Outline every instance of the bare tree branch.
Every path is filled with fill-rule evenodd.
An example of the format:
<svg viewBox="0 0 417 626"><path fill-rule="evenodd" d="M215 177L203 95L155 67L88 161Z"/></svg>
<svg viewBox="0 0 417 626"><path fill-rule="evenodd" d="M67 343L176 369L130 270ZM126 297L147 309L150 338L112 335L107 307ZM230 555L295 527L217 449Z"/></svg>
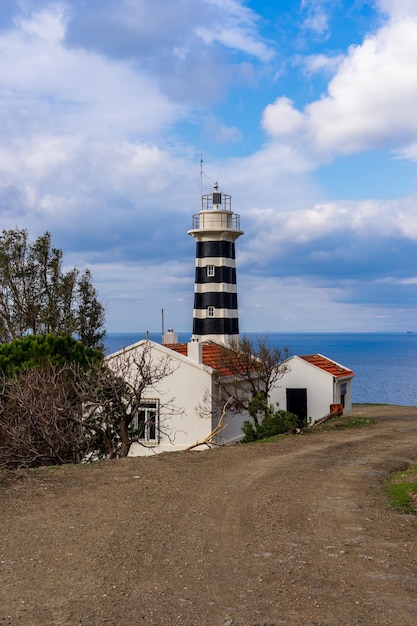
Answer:
<svg viewBox="0 0 417 626"><path fill-rule="evenodd" d="M223 445L219 441L215 441L216 436L217 437L227 428L228 424L223 422L227 411L228 404L232 401L232 397L229 398L224 405L220 418L216 427L212 430L208 436L201 441L197 441L196 443L191 445L184 450L189 451L193 449L202 445L206 445L210 448L214 446Z"/></svg>
<svg viewBox="0 0 417 626"><path fill-rule="evenodd" d="M277 386L279 381L288 370L288 366L285 362L289 355L288 348L280 348L271 343L268 336L257 336L253 339L245 335L239 339L233 340L223 349L223 366L230 374L227 378L218 376L217 381L220 388L220 402L222 406L230 395L233 399L230 405L230 409L236 412L249 411L251 402L255 397L263 399L263 403L266 410L270 393L273 388ZM255 422L258 423L258 418L255 412L252 416Z"/></svg>

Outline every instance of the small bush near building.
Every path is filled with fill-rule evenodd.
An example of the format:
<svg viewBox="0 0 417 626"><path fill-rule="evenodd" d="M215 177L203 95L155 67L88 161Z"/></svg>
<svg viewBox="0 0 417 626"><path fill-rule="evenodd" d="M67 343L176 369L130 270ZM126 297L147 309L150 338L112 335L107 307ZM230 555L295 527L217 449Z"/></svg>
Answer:
<svg viewBox="0 0 417 626"><path fill-rule="evenodd" d="M298 416L285 410L274 410L273 407L268 407L267 411L261 422L257 423L249 421L245 421L242 428L244 435L243 442L246 443L274 436L280 434L295 432L298 426L299 417Z"/></svg>

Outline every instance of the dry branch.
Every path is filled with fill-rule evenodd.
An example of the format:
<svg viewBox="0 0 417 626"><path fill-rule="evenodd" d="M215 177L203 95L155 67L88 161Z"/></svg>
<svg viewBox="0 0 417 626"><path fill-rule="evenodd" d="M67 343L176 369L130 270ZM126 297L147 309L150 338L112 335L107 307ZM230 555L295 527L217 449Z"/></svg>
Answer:
<svg viewBox="0 0 417 626"><path fill-rule="evenodd" d="M225 403L218 423L216 426L206 438L201 441L199 441L185 449L185 451L189 451L193 449L202 445L206 445L210 448L215 445L223 445L218 442L213 442L214 438L218 436L222 432L226 429L228 424L223 423L227 408L227 405L231 402L232 398L231 396Z"/></svg>

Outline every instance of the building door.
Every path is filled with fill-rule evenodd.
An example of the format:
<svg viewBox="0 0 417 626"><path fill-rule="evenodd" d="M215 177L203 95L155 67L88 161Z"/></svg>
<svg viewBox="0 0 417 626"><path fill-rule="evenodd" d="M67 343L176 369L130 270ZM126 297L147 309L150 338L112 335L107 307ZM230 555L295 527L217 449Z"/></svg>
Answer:
<svg viewBox="0 0 417 626"><path fill-rule="evenodd" d="M297 415L299 419L298 426L301 428L307 426L307 388L286 388L287 411L288 411Z"/></svg>

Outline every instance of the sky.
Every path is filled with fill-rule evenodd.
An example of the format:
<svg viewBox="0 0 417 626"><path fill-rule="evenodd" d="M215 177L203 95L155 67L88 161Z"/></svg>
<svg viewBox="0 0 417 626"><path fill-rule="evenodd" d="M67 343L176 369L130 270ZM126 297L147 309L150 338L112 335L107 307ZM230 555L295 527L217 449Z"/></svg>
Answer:
<svg viewBox="0 0 417 626"><path fill-rule="evenodd" d="M232 210L239 215L243 236L236 241L240 331L261 333L284 332L417 331L417 0L175 0L0 0L0 213L2 229L25 228L32 240L47 230L64 254L65 268L89 268L105 310L107 332L159 332L163 308L165 328L192 333L195 242L187 233L200 206L200 193L210 193L216 180L220 190L232 196Z"/></svg>

